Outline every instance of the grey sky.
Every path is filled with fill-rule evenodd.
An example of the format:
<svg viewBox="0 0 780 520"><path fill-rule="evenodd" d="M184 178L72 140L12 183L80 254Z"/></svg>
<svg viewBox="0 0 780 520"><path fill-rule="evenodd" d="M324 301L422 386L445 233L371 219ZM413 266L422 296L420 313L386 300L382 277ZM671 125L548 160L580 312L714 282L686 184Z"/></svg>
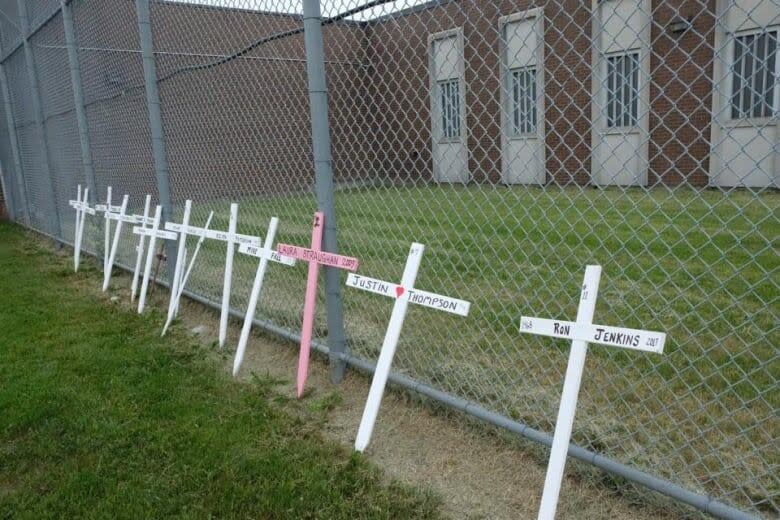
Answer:
<svg viewBox="0 0 780 520"><path fill-rule="evenodd" d="M276 12L297 13L302 13L302 0L168 0L172 2L205 5L210 5L234 8ZM430 0L395 0L380 6L366 10L350 19L356 20L364 20L374 18L428 2ZM329 17L365 4L367 0L321 0L323 15Z"/></svg>

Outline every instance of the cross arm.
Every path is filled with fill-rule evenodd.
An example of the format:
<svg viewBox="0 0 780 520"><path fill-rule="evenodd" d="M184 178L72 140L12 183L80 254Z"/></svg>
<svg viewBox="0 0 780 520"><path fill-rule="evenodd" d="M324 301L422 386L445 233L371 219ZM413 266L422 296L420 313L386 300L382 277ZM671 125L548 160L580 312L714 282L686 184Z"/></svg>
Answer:
<svg viewBox="0 0 780 520"><path fill-rule="evenodd" d="M592 324L579 324L575 322L523 316L521 319L520 332L559 338L583 341L610 346L657 353L662 353L666 338L666 333L627 328Z"/></svg>

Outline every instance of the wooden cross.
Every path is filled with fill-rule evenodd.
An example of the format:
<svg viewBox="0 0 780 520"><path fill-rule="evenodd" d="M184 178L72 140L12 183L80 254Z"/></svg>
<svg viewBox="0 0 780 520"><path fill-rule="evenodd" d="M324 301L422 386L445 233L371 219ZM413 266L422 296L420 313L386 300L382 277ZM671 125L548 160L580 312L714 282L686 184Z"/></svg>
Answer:
<svg viewBox="0 0 780 520"><path fill-rule="evenodd" d="M141 265L143 257L145 242L147 235L143 234L139 234L138 240L138 244L136 247L136 260L131 285L131 302L134 301L137 291ZM142 228L145 229L147 224L151 225L152 221L149 216L151 201L151 195L147 193L145 200L143 215L135 215L137 223L140 223Z"/></svg>
<svg viewBox="0 0 780 520"><path fill-rule="evenodd" d="M233 376L237 375L242 363L262 287L268 261L272 261L290 266L295 265L295 259L281 255L272 249L278 226L278 217L272 217L269 224L265 241L263 247L243 242L239 247L239 252L256 257L260 259L251 291L233 366Z"/></svg>
<svg viewBox="0 0 780 520"><path fill-rule="evenodd" d="M314 318L319 267L321 265L354 271L358 268L358 259L327 252L321 250L324 225L324 214L320 212L315 212L312 231L311 248L306 248L285 244L278 244L277 251L282 255L309 262L308 274L303 313L303 319L297 379L297 397L302 396L307 378Z"/></svg>
<svg viewBox="0 0 780 520"><path fill-rule="evenodd" d="M96 215L96 210L88 205L89 188L85 188L82 196L82 188L80 184L77 187L77 200L69 200L69 205L76 210L75 232L74 241L74 271L78 271L80 261L81 247L86 214L92 215Z"/></svg>
<svg viewBox="0 0 780 520"><path fill-rule="evenodd" d="M382 346L367 400L355 442L355 450L362 452L369 444L400 335L409 302L463 316L468 316L470 302L415 289L414 285L424 249L424 244L412 243L400 285L354 274L348 274L347 286L356 288L394 298L395 302Z"/></svg>
<svg viewBox="0 0 780 520"><path fill-rule="evenodd" d="M187 234L200 236L199 245L206 238L224 242L227 244L225 266L223 281L223 287L219 334L219 342L220 348L224 347L227 335L227 330L231 289L235 244L259 246L260 242L260 237L236 233L238 213L238 204L232 203L230 207L230 216L227 232L209 229L208 222L205 227L188 226ZM182 232L182 224L168 222L164 225L166 230Z"/></svg>
<svg viewBox="0 0 780 520"><path fill-rule="evenodd" d="M112 187L108 185L107 190L106 204L96 204L94 209L98 212L103 212L105 221L104 226L104 236L103 259L103 271L107 267L110 248L110 229L111 229L109 216L105 213L114 213L120 211L121 207L112 205Z"/></svg>
<svg viewBox="0 0 780 520"><path fill-rule="evenodd" d="M521 316L520 332L547 336L572 340L570 353L545 482L542 500L538 516L538 520L554 520L573 424L588 344L593 343L655 353L662 353L666 337L665 333L592 324L601 273L601 266L589 265L586 269L579 304L576 321L572 322Z"/></svg>
<svg viewBox="0 0 780 520"><path fill-rule="evenodd" d="M139 298L138 313L141 314L145 307L146 298L152 266L154 262L154 251L157 239L168 240L175 240L179 237L177 233L160 229L160 225L162 206L156 205L155 214L153 218L151 228L145 226L136 226L132 229L134 234L150 236L149 244Z"/></svg>
<svg viewBox="0 0 780 520"><path fill-rule="evenodd" d="M165 226L167 230L177 230L169 229L169 225L172 227L179 227L180 249L180 253L177 257L177 266L181 266L179 269L179 281L171 292L167 317L161 335L164 336L168 328L178 313L180 301L183 291L203 242L206 238L213 215L213 211L211 211L203 228L166 222ZM182 249L182 245L186 243L187 235L191 235L200 236L185 272L184 267L186 263L187 254L186 245ZM185 206L185 214L188 212ZM180 257L183 253L184 258Z"/></svg>
<svg viewBox="0 0 780 520"><path fill-rule="evenodd" d="M111 220L117 221L114 231L113 239L111 243L110 252L104 266L104 277L102 290L105 292L108 288L115 260L123 222L136 223L135 217L131 215L126 215L126 211L129 198L128 194L124 196L118 212L113 212L109 210L105 210L106 225Z"/></svg>

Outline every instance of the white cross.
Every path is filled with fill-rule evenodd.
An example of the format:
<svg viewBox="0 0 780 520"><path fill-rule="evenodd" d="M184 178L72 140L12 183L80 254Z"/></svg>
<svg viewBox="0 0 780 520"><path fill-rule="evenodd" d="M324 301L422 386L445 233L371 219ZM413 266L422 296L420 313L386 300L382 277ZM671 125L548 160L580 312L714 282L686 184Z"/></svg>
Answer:
<svg viewBox="0 0 780 520"><path fill-rule="evenodd" d="M665 333L592 324L602 267L590 264L586 269L581 292L576 322L571 322L530 317L521 317L520 332L568 339L572 340L570 353L545 482L542 500L538 516L538 520L554 520L576 408L579 390L581 383L588 343L594 343L656 353L662 353L666 337Z"/></svg>
<svg viewBox="0 0 780 520"><path fill-rule="evenodd" d="M187 234L201 237L199 244L206 238L226 242L226 253L220 321L219 336L219 344L222 348L226 342L232 278L235 244L259 247L261 241L261 237L237 233L238 204L232 203L230 207L230 215L228 227L228 231L213 230L208 228L208 224L203 228L192 226L187 227ZM182 224L167 222L165 226L166 230L182 232Z"/></svg>
<svg viewBox="0 0 780 520"><path fill-rule="evenodd" d="M187 235L192 234L200 237L198 241L189 263L185 272L181 271L186 263L186 247L184 248L180 271L180 281L171 293L167 318L161 335L164 336L172 321L178 313L180 301L187 281L199 252L202 244L206 238L213 215L213 211L211 211L203 228L188 227L185 223L181 225L180 238L180 251L182 251L181 244L186 242ZM177 256L177 270L179 262L179 256ZM170 223L166 223L166 230ZM185 205L185 213L188 212Z"/></svg>
<svg viewBox="0 0 780 520"><path fill-rule="evenodd" d="M412 243L400 285L350 273L347 278L347 286L361 289L395 298L393 309L381 350L355 443L355 450L363 452L370 441L376 419L409 302L463 316L468 316L470 302L435 294L413 288L425 246L418 243Z"/></svg>
<svg viewBox="0 0 780 520"><path fill-rule="evenodd" d="M93 208L89 207L88 202L89 189L85 188L82 196L82 190L81 185L77 185L77 200L69 200L69 205L75 209L76 213L74 245L74 271L78 271L80 261L81 247L86 214L95 215L97 211Z"/></svg>
<svg viewBox="0 0 780 520"><path fill-rule="evenodd" d="M143 312L147 293L152 266L154 262L154 251L157 239L170 240L175 240L179 237L177 233L159 229L161 217L162 207L157 204L151 228L137 226L133 228L133 234L145 235L150 237L149 246L146 258L142 283L139 298L138 311L139 315Z"/></svg>
<svg viewBox="0 0 780 520"><path fill-rule="evenodd" d="M110 245L110 221L108 217L105 213L118 212L121 208L118 206L114 206L111 204L112 200L112 187L108 185L107 189L106 204L96 204L94 209L98 212L103 212L105 221L104 226L103 268L105 272L108 261Z"/></svg>
<svg viewBox="0 0 780 520"><path fill-rule="evenodd" d="M104 266L104 277L102 290L105 292L108 288L116 255L123 222L127 221L128 217L126 212L129 196L124 194L118 213L114 213L108 210L104 213L107 227L111 219L117 221L114 231L113 239L111 243L110 252ZM129 222L136 222L132 218Z"/></svg>
<svg viewBox="0 0 780 520"><path fill-rule="evenodd" d="M297 261L293 258L283 256L273 250L273 244L278 226L278 217L272 217L269 224L265 241L262 248L256 245L244 243L239 246L239 252L256 257L260 259L251 291L245 317L234 360L233 371L234 377L238 372L242 362L263 283L268 261L272 261L293 267Z"/></svg>
<svg viewBox="0 0 780 520"><path fill-rule="evenodd" d="M131 302L134 301L137 291L140 272L140 267L142 262L144 251L144 247L146 238L146 234L139 234L138 240L138 244L136 248L136 259L131 286ZM135 215L141 218L136 221L140 223L142 228L145 229L148 223L151 223L149 216L151 201L151 195L147 193L145 200L143 216Z"/></svg>
<svg viewBox="0 0 780 520"><path fill-rule="evenodd" d="M183 275L182 271L186 256L186 242L189 230L189 222L191 211L192 201L188 199L185 203L183 215L178 234L178 251L174 270L174 274L170 290L170 295L168 309L168 321L170 321L175 314L177 305L176 296L179 292L179 287L181 283ZM164 327L163 335L166 329Z"/></svg>

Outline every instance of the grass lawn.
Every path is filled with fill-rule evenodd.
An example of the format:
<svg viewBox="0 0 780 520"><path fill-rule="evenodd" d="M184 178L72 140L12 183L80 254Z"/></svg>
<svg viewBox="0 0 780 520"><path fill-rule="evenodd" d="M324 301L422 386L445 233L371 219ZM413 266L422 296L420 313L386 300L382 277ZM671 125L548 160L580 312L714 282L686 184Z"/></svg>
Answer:
<svg viewBox="0 0 780 520"><path fill-rule="evenodd" d="M590 349L572 441L687 487L742 507L771 512L780 490L776 472L780 454L771 448L780 436L780 392L779 328L780 196L773 192L648 189L604 189L422 185L349 190L336 193L340 251L360 259L360 273L385 280L399 280L411 240L427 245L416 285L420 288L472 301L472 312L465 319L411 305L393 367L397 371L552 433L569 346L564 342L517 334L521 314L573 320L585 265L594 262L604 267L595 318L597 323L665 331L669 335L664 355L656 356L599 346ZM277 242L308 245L315 202L311 194L269 198L239 198L239 231L264 235L270 216L281 218ZM348 341L353 353L375 361L393 302L375 295L347 288L342 289ZM291 330L299 330L307 266L300 264L293 269L271 264L257 314ZM188 288L218 301L221 295L224 245L210 241L205 244ZM233 305L243 309L257 261L238 255L235 267ZM195 201L192 222L202 226L210 209L215 211L212 227L226 229L229 201ZM318 306L315 337L327 336L323 299ZM127 265L134 261L132 242L127 239L121 257Z"/></svg>
<svg viewBox="0 0 780 520"><path fill-rule="evenodd" d="M311 518L387 518L438 517L438 501L431 495L390 482L364 460L322 439L312 418L288 414L267 381L255 380L253 384L236 383L225 374L214 354L181 335L160 339L160 316L140 317L94 297L95 277L86 261L82 272L74 276L70 257L55 256L14 226L0 223L0 291L4 303L0 312L0 518L153 518L170 517Z"/></svg>

